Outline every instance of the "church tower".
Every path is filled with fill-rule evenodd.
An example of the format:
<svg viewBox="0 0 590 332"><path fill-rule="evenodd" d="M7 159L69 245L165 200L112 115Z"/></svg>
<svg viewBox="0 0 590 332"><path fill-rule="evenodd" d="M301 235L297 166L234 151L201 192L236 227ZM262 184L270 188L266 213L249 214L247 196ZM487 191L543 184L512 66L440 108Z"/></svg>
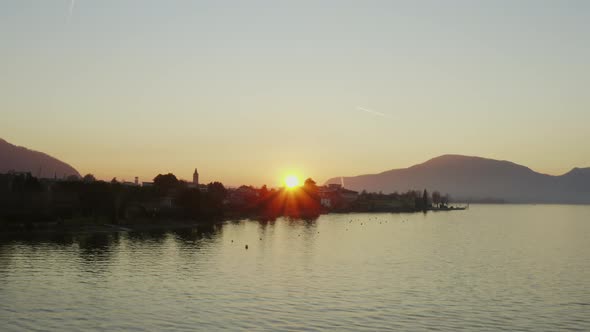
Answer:
<svg viewBox="0 0 590 332"><path fill-rule="evenodd" d="M193 184L197 186L199 185L199 174L196 168L195 169L195 170L193 174Z"/></svg>

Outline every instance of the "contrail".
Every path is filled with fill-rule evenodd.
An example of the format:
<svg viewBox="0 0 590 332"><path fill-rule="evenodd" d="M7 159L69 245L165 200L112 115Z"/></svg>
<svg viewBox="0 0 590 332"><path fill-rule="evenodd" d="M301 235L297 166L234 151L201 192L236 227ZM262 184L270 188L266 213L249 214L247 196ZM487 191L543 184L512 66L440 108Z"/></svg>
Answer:
<svg viewBox="0 0 590 332"><path fill-rule="evenodd" d="M70 20L73 14L74 9L76 0L71 0L69 8L68 21Z"/></svg>
<svg viewBox="0 0 590 332"><path fill-rule="evenodd" d="M371 114L383 117L390 118L390 116L386 114L380 112L365 108L358 106L357 105L357 110L363 111Z"/></svg>

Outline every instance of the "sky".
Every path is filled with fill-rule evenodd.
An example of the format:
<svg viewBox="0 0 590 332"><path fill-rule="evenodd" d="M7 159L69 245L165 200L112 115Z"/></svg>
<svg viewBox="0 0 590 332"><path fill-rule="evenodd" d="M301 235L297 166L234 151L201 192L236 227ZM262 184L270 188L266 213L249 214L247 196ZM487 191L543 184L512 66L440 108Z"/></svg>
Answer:
<svg viewBox="0 0 590 332"><path fill-rule="evenodd" d="M512 161L547 174L562 174L574 167L590 167L590 1L275 1L89 0L0 0L0 139L49 154L74 166L81 174L92 173L98 178L148 181L158 174L171 172L187 180L198 167L201 182L220 181L228 185L277 185L288 172L322 182L331 177L373 173L410 166L443 154L465 154Z"/></svg>

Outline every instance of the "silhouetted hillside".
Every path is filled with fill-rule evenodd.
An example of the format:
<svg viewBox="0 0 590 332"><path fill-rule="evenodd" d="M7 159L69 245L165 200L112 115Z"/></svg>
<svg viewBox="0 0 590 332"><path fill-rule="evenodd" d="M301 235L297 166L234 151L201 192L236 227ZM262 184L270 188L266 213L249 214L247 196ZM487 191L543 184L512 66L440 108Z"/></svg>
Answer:
<svg viewBox="0 0 590 332"><path fill-rule="evenodd" d="M45 178L52 178L56 176L60 178L71 175L81 176L76 169L65 163L44 153L31 150L11 144L0 138L0 173L5 173L12 170L22 172L29 172L36 177Z"/></svg>
<svg viewBox="0 0 590 332"><path fill-rule="evenodd" d="M575 168L562 176L554 176L538 173L526 167L511 162L475 157L456 155L444 155L408 168L391 170L381 173L342 178L346 187L358 191L365 190L372 192L382 191L386 193L397 191L402 192L411 189L421 189L438 190L444 193L449 193L456 200L478 200L501 199L507 202L522 203L577 203L590 204L590 168ZM326 183L340 183L341 177L329 179Z"/></svg>

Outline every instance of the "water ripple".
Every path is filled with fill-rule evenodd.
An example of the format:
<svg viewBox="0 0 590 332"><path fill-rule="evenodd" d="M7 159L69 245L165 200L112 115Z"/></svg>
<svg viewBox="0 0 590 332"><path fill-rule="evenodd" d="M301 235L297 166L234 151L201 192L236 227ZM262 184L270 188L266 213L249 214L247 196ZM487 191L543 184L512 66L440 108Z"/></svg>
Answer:
<svg viewBox="0 0 590 332"><path fill-rule="evenodd" d="M0 240L0 326L1 331L43 330L64 331L93 330L158 331L229 330L274 331L344 331L455 330L518 331L590 330L590 261L585 257L590 251L590 208L571 210L564 222L563 207L540 207L543 212L525 206L514 208L483 207L453 214L403 215L327 215L312 223L280 220L272 224L252 221L231 222L217 228L164 232L62 235L56 238L14 239Z"/></svg>

